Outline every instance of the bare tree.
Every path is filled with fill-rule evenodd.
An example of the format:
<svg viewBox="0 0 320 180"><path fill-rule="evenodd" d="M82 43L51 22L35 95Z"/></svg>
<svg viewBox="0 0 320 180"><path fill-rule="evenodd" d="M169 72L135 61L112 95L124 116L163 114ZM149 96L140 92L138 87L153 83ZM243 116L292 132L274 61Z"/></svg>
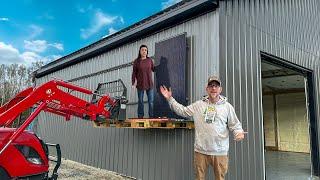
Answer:
<svg viewBox="0 0 320 180"><path fill-rule="evenodd" d="M0 100L1 106L7 102L8 100L21 91L26 88L33 85L34 72L38 69L43 65L43 62L39 61L40 62L35 62L31 64L32 65L28 67L24 65L19 64L3 65L5 64L0 65Z"/></svg>
<svg viewBox="0 0 320 180"><path fill-rule="evenodd" d="M19 64L4 65L4 64L0 65L0 106L4 105L7 102L17 94L28 87L33 86L34 80L34 72L38 69L43 65L43 62L36 62L31 64L32 65L27 67L27 66ZM32 112L32 108L30 108L24 112L21 113L16 119L11 126L12 127L16 127L20 126L28 115Z"/></svg>
<svg viewBox="0 0 320 180"><path fill-rule="evenodd" d="M3 65L0 65L0 98L1 102L0 100L0 105L4 104L5 96L4 98L4 94L5 84L4 86L5 82L5 73L6 75L5 71L6 69L5 65L1 64Z"/></svg>
<svg viewBox="0 0 320 180"><path fill-rule="evenodd" d="M29 68L27 69L28 73L27 71L28 75L28 79L27 82L28 86L32 86L34 82L35 77L34 77L36 70L40 69L44 64L42 61L36 61L38 62L33 62Z"/></svg>

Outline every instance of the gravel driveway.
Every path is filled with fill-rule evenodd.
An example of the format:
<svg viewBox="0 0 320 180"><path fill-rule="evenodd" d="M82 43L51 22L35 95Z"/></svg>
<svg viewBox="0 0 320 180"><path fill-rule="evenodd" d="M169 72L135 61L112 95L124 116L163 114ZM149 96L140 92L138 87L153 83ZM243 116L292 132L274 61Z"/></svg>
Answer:
<svg viewBox="0 0 320 180"><path fill-rule="evenodd" d="M62 179L69 180L93 180L91 179L98 180L132 180L136 178L134 178L124 177L113 172L89 166L76 162L70 160L62 159L62 163L58 171L59 176L58 177L59 180L64 180ZM51 163L50 164L50 174L55 164Z"/></svg>

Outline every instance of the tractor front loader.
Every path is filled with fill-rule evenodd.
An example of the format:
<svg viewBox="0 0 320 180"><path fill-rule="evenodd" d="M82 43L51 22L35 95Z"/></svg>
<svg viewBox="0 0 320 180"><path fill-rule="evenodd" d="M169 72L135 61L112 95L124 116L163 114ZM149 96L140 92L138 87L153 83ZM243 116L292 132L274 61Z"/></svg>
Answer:
<svg viewBox="0 0 320 180"><path fill-rule="evenodd" d="M92 91L61 80L52 80L35 88L31 87L19 93L7 103L0 107L0 180L11 179L57 179L58 176L57 171L61 162L61 157L60 146L57 144L49 144L45 143L32 132L26 130L30 123L42 112L52 113L63 117L68 121L73 116L92 121L105 121L112 118L117 118L121 109L126 101L124 97L113 98L109 95L104 93L102 95ZM51 176L49 173L49 157L48 146L52 146L56 148L57 153L56 164ZM30 108L35 109L18 128L10 128L17 117ZM72 91L94 96L93 100L89 102L71 94Z"/></svg>

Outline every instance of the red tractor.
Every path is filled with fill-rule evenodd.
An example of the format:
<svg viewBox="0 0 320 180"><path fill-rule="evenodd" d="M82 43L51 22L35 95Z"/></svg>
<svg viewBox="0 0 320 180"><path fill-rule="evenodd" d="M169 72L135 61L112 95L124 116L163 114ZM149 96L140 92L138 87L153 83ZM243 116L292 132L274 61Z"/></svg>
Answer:
<svg viewBox="0 0 320 180"><path fill-rule="evenodd" d="M0 180L11 179L57 179L58 175L57 171L61 162L61 157L60 146L57 144L52 144L44 143L35 133L25 130L41 111L57 114L64 117L69 121L72 115L84 119L94 121L104 121L117 117L121 108L126 102L125 97L112 98L108 95L98 93L97 91L93 92L87 89L59 80L52 80L36 88L29 88L23 91L18 94L6 104L0 108ZM15 120L24 112L32 107L36 109L30 114L19 128L10 128ZM48 146L54 146L57 152L55 160L56 164L51 176L49 174L49 157ZM90 95L93 95L94 99L91 103L69 93L74 91Z"/></svg>

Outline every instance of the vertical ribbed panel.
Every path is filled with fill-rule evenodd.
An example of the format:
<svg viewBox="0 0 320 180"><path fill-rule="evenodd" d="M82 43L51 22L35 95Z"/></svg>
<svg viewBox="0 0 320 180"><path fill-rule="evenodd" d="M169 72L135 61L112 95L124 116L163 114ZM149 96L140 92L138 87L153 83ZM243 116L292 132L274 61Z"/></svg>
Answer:
<svg viewBox="0 0 320 180"><path fill-rule="evenodd" d="M224 91L231 104L233 104L245 130L249 132L245 141L241 143L236 143L231 140L230 149L230 169L228 175L229 180L259 180L265 178L263 135L263 120L261 86L261 51L274 55L314 71L316 95L316 104L319 104L319 78L320 22L319 10L320 6L320 1L316 0L300 1L302 0L293 0L289 1L283 0L231 0L229 1L220 1L219 15L220 39L220 75L224 83ZM316 112L319 118L319 106L316 106Z"/></svg>
<svg viewBox="0 0 320 180"><path fill-rule="evenodd" d="M41 114L39 118L39 124L38 133L47 141L61 144L63 157L83 163L117 172L145 180L160 180L164 179L169 180L189 180L194 179L193 168L193 152L194 130L187 130L181 129L169 130L151 129L149 130L109 128L93 128L91 123L74 118L70 121L66 122L61 118L51 115L45 114ZM37 80L37 85L48 81L52 77L68 80L83 76L92 74L102 70L108 69L132 62L138 53L138 49L141 44L146 44L149 48L149 56L153 56L155 51L154 47L156 42L162 41L181 34L186 33L189 49L188 59L190 66L188 71L190 72L189 77L190 100L193 102L205 94L205 83L209 75L219 73L219 19L218 12L216 11L198 17L135 42L120 47L90 59L53 73ZM136 117L137 103L136 90L132 90L131 85L131 78L132 66L119 69L72 81L76 84L94 90L99 82L106 82L119 79L122 79L128 88L128 98L131 105L127 106L127 117ZM82 96L89 100L91 99L86 96Z"/></svg>

